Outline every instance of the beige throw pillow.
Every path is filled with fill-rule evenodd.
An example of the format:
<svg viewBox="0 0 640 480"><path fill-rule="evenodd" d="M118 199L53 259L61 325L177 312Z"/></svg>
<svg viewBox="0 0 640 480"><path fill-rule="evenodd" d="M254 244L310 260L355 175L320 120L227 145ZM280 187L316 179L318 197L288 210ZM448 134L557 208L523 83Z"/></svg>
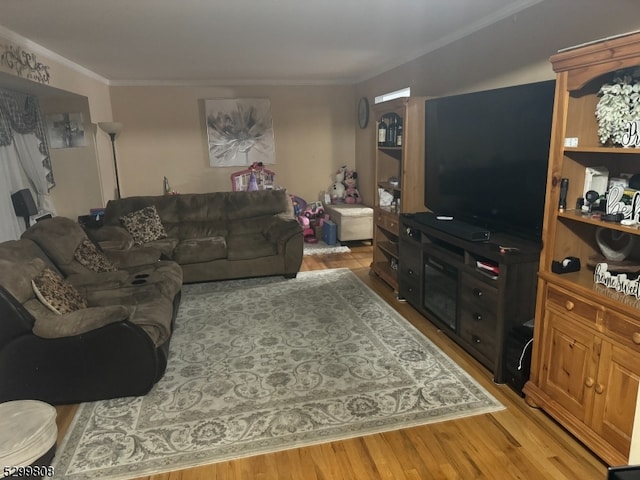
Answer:
<svg viewBox="0 0 640 480"><path fill-rule="evenodd" d="M44 305L55 313L61 315L88 307L86 301L72 285L61 277L58 273L49 268L46 268L32 280L32 287L37 297Z"/></svg>
<svg viewBox="0 0 640 480"><path fill-rule="evenodd" d="M117 271L117 267L106 257L104 253L100 251L92 241L88 239L84 239L77 247L74 253L74 258L81 264L91 271L99 273Z"/></svg>
<svg viewBox="0 0 640 480"><path fill-rule="evenodd" d="M167 236L155 206L149 206L121 217L120 220L124 227L131 235L136 245L140 245L155 240L166 238Z"/></svg>

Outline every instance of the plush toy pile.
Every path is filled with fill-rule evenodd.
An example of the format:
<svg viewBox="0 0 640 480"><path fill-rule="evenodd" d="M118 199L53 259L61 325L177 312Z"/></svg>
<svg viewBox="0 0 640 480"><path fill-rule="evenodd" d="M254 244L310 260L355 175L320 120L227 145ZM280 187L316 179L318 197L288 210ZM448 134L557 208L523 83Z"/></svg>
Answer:
<svg viewBox="0 0 640 480"><path fill-rule="evenodd" d="M362 203L362 199L357 188L357 173L353 170L348 170L346 166L342 166L336 173L335 180L329 189L329 195L333 204L342 203L352 204Z"/></svg>

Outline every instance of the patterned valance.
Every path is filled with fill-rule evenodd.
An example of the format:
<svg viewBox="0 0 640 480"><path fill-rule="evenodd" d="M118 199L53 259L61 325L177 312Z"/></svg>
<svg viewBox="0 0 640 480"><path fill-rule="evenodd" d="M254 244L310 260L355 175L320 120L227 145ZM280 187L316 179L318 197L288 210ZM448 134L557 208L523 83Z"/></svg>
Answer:
<svg viewBox="0 0 640 480"><path fill-rule="evenodd" d="M3 90L0 90L0 146L5 146L11 144L13 139L12 129L21 134L36 132L39 126L39 108L37 98L25 94Z"/></svg>
<svg viewBox="0 0 640 480"><path fill-rule="evenodd" d="M50 189L55 185L49 153L44 124L40 111L38 99L37 97L18 92L0 89L0 146L9 146L13 141L13 133L24 134L34 133L36 137L40 140L39 150L44 157L43 162L43 166L47 172L46 177Z"/></svg>

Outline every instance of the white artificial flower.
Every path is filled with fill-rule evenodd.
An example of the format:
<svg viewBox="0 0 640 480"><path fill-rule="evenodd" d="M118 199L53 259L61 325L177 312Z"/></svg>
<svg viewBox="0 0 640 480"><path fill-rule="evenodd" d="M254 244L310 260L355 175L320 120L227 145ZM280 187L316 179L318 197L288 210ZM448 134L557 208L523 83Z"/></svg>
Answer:
<svg viewBox="0 0 640 480"><path fill-rule="evenodd" d="M619 146L629 123L640 120L640 81L634 71L634 75L626 74L622 76L616 76L611 84L604 84L597 93L601 97L597 105L595 114L599 124L598 134L601 143L605 144L608 140Z"/></svg>

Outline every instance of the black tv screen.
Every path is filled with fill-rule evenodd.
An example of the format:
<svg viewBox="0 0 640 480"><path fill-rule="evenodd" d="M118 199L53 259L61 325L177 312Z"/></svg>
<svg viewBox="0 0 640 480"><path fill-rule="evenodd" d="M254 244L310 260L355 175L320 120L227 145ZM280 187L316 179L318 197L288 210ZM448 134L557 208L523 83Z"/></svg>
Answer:
<svg viewBox="0 0 640 480"><path fill-rule="evenodd" d="M425 207L439 215L446 215L490 230L514 235L539 242L542 226L555 82L544 81L534 83L426 100L425 109Z"/></svg>

